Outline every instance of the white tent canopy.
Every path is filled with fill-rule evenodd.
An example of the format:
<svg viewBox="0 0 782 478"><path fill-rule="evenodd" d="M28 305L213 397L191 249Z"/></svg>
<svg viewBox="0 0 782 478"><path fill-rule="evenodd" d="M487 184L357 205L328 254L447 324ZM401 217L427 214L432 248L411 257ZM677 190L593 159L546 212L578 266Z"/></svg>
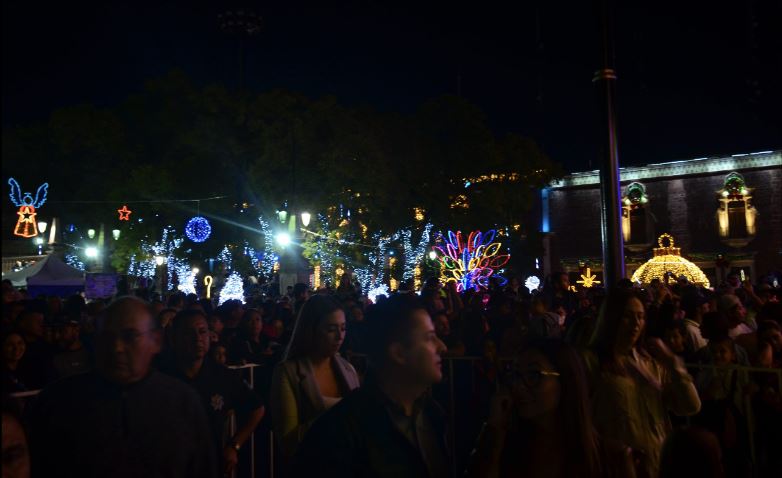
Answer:
<svg viewBox="0 0 782 478"><path fill-rule="evenodd" d="M70 266L54 255L45 255L42 259L27 267L18 271L3 274L1 278L10 280L14 286L18 287L35 286L84 286L84 272Z"/></svg>

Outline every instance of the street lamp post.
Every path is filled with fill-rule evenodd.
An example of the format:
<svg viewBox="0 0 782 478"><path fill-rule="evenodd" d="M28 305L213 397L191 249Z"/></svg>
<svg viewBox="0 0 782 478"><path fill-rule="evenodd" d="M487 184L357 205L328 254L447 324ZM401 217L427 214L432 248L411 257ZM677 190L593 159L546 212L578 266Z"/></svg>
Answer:
<svg viewBox="0 0 782 478"><path fill-rule="evenodd" d="M165 265L168 259L164 256L159 255L155 257L156 269L158 288L162 300L164 293L163 285L164 283L164 275L165 269L164 265Z"/></svg>
<svg viewBox="0 0 782 478"><path fill-rule="evenodd" d="M294 286L298 281L299 262L301 257L300 244L303 238L302 229L308 226L311 220L311 213L302 211L299 215L294 212L289 213L285 206L276 212L283 227L275 236L275 240L282 250L280 254L280 261L279 280L281 293L284 293L288 286ZM302 228L297 227L297 219L301 220Z"/></svg>
<svg viewBox="0 0 782 478"><path fill-rule="evenodd" d="M616 73L614 67L614 58L611 16L614 10L613 0L597 0L599 27L602 43L600 69L596 71L593 81L599 94L602 134L600 177L601 199L601 221L604 285L609 289L625 276L624 249L620 218L620 196L619 157L615 106L614 101L615 95Z"/></svg>

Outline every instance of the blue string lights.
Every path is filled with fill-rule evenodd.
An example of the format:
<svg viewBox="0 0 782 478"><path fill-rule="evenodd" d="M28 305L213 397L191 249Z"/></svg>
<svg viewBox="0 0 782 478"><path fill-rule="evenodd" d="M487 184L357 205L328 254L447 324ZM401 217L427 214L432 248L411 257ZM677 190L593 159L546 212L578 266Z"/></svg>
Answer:
<svg viewBox="0 0 782 478"><path fill-rule="evenodd" d="M197 215L189 220L185 228L185 235L192 241L198 243L205 242L211 234L212 229L211 226L206 218Z"/></svg>

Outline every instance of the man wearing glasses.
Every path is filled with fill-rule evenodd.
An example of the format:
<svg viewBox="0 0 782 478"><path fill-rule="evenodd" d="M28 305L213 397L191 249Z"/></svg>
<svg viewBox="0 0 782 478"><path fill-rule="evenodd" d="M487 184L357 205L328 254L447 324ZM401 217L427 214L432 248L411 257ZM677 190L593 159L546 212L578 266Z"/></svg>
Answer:
<svg viewBox="0 0 782 478"><path fill-rule="evenodd" d="M161 334L146 302L132 297L124 297L113 302L99 321L96 339L96 370L69 377L44 390L31 413L33 476L88 477L172 476L209 477L217 476L216 462L207 418L197 394L185 384L152 369L151 361L161 348Z"/></svg>

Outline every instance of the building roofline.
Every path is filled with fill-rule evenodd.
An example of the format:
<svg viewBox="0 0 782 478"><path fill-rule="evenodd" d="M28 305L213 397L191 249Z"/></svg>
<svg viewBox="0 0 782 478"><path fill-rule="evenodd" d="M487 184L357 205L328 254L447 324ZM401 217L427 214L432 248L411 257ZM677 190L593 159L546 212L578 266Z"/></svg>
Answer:
<svg viewBox="0 0 782 478"><path fill-rule="evenodd" d="M721 157L704 158L660 163L654 163L643 166L620 168L620 182L633 181L700 174L707 174L782 166L782 150L766 151ZM556 189L561 188L599 184L599 170L583 172L575 172L551 183L550 187Z"/></svg>

